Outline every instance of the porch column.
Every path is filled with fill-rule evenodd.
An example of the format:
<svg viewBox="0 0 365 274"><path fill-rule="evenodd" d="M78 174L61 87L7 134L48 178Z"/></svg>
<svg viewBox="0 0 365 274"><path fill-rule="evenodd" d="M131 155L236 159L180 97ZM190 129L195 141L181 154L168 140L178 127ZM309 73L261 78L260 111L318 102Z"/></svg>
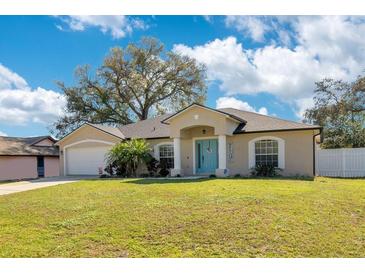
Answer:
<svg viewBox="0 0 365 274"><path fill-rule="evenodd" d="M176 137L173 139L174 147L174 167L171 171L171 176L173 176L182 175L181 162L181 141L180 137Z"/></svg>
<svg viewBox="0 0 365 274"><path fill-rule="evenodd" d="M226 143L226 135L219 135L218 138L218 169L216 169L216 176L219 177L225 177L229 175L229 172L227 168L227 162Z"/></svg>

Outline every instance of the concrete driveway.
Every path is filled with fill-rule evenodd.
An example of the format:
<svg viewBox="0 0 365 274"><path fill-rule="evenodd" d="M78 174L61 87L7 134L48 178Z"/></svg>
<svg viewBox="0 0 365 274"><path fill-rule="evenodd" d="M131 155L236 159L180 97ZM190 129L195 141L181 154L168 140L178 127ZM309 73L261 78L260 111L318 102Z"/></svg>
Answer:
<svg viewBox="0 0 365 274"><path fill-rule="evenodd" d="M4 195L30 190L47 187L57 185L75 182L84 179L98 178L94 176L80 176L74 177L68 176L66 177L56 177L36 179L37 180L23 181L17 182L0 184L0 195Z"/></svg>

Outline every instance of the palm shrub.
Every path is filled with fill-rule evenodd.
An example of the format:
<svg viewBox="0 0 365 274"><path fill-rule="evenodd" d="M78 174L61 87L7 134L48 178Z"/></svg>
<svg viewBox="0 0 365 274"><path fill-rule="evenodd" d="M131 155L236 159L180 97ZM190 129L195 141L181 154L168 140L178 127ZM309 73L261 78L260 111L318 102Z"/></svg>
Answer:
<svg viewBox="0 0 365 274"><path fill-rule="evenodd" d="M132 139L117 144L111 148L106 157L106 161L108 166L114 167L118 170L125 169L125 176L132 176L136 177L137 168L141 164L146 162L150 155L150 148L147 142L143 139Z"/></svg>

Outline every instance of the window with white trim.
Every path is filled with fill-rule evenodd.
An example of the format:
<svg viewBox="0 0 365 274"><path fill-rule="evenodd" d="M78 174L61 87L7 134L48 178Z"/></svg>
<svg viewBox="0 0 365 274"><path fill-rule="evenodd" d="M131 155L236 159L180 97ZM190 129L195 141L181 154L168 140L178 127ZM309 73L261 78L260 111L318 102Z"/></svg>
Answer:
<svg viewBox="0 0 365 274"><path fill-rule="evenodd" d="M174 150L173 145L169 144L165 144L167 145L160 145L159 148L159 160L161 164L166 165L166 167L170 169L174 168Z"/></svg>
<svg viewBox="0 0 365 274"><path fill-rule="evenodd" d="M255 166L262 165L271 165L275 167L279 167L279 145L277 140L273 140L267 139L265 140L259 140L255 142Z"/></svg>

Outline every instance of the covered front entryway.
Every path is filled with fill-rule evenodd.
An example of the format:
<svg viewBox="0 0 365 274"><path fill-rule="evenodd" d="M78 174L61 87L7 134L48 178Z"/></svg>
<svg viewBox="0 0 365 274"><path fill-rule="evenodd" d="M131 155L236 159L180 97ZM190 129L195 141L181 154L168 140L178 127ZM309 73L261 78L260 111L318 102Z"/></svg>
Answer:
<svg viewBox="0 0 365 274"><path fill-rule="evenodd" d="M204 174L207 175L214 174L220 177L229 176L229 171L227 168L226 137L231 136L238 125L245 122L245 121L237 117L221 111L213 109L197 104L193 104L188 107L162 121L162 122L170 125L170 136L173 140L174 154L174 167L171 171L171 176L191 175L200 175Z"/></svg>
<svg viewBox="0 0 365 274"><path fill-rule="evenodd" d="M215 174L216 169L218 168L218 141L215 137L215 139L201 139L195 140L195 163L194 165L196 174Z"/></svg>
<svg viewBox="0 0 365 274"><path fill-rule="evenodd" d="M226 139L226 135L214 135L214 129L208 126L200 126L196 127L192 127L187 129L183 129L181 137L173 137L174 163L174 167L171 171L171 176L181 175L179 176L194 175L215 175L220 177L228 176L229 172L227 168L227 155L226 150L227 144Z"/></svg>

